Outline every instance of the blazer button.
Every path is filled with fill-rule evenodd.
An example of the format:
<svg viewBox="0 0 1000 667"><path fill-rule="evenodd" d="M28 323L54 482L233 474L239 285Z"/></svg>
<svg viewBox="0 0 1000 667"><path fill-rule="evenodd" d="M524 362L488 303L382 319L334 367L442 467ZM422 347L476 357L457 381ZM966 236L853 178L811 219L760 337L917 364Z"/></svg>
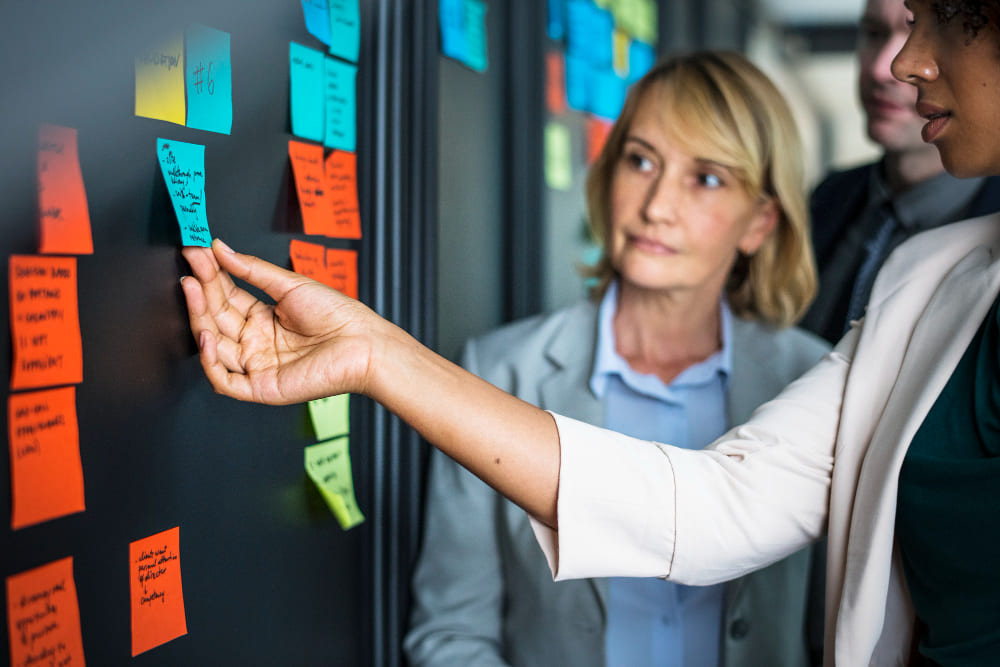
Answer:
<svg viewBox="0 0 1000 667"><path fill-rule="evenodd" d="M745 619L736 619L731 623L729 631L731 638L738 640L746 637L749 633L750 625Z"/></svg>

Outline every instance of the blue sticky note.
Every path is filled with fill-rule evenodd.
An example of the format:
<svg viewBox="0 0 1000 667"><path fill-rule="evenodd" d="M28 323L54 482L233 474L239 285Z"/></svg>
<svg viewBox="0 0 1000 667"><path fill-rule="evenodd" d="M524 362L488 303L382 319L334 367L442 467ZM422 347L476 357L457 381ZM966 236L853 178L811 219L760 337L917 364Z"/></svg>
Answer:
<svg viewBox="0 0 1000 667"><path fill-rule="evenodd" d="M617 118L624 104L627 90L627 82L610 69L601 70L593 69L590 76L589 111L595 115L612 121Z"/></svg>
<svg viewBox="0 0 1000 667"><path fill-rule="evenodd" d="M566 30L566 0L548 0L547 5L547 33L550 39L558 41L564 38Z"/></svg>
<svg viewBox="0 0 1000 667"><path fill-rule="evenodd" d="M593 66L598 68L611 67L613 59L613 40L614 20L611 12L599 8L589 0L568 0L567 11L567 49L569 54L587 61Z"/></svg>
<svg viewBox="0 0 1000 667"><path fill-rule="evenodd" d="M230 44L230 34L199 24L188 28L186 35L186 67L187 126L191 128L230 134L233 120Z"/></svg>
<svg viewBox="0 0 1000 667"><path fill-rule="evenodd" d="M631 83L638 80L654 65L656 58L654 47L634 39L629 46L629 82Z"/></svg>
<svg viewBox="0 0 1000 667"><path fill-rule="evenodd" d="M358 0L329 0L329 13L328 17L330 38L329 45L329 50L332 55L357 63L360 43L360 21Z"/></svg>
<svg viewBox="0 0 1000 667"><path fill-rule="evenodd" d="M356 75L357 67L326 56L325 63L324 97L325 101L325 130L324 145L330 148L354 152L356 141Z"/></svg>
<svg viewBox="0 0 1000 667"><path fill-rule="evenodd" d="M466 51L465 64L476 71L482 72L487 69L488 58L487 51L486 4L481 0L465 0L464 10Z"/></svg>
<svg viewBox="0 0 1000 667"><path fill-rule="evenodd" d="M294 42L289 42L291 127L294 135L319 142L325 138L325 105L323 92L325 79L325 58L323 52L305 47Z"/></svg>
<svg viewBox="0 0 1000 667"><path fill-rule="evenodd" d="M439 0L438 6L442 53L446 56L465 63L467 49L465 27L465 7L464 0Z"/></svg>
<svg viewBox="0 0 1000 667"><path fill-rule="evenodd" d="M305 23L307 31L325 45L329 45L331 41L330 28L330 15L327 0L301 0Z"/></svg>
<svg viewBox="0 0 1000 667"><path fill-rule="evenodd" d="M180 229L183 245L210 247L212 238L209 230L205 208L205 191L204 146L177 141L158 138L156 144L159 163L173 206Z"/></svg>
<svg viewBox="0 0 1000 667"><path fill-rule="evenodd" d="M591 68L587 61L567 54L565 58L566 86L567 103L570 108L577 111L587 111L589 107L589 95Z"/></svg>

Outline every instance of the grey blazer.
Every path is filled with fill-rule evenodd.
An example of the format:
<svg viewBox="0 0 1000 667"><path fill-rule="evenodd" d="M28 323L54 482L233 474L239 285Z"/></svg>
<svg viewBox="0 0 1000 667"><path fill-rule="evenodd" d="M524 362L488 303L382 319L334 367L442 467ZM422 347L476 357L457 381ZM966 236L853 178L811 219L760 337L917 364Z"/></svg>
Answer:
<svg viewBox="0 0 1000 667"><path fill-rule="evenodd" d="M413 579L413 609L404 647L412 665L566 665L603 667L607 579L591 579L555 583L524 512L437 450L431 457L422 552ZM465 344L462 363L471 372L539 407L597 425L603 424L603 406L588 387L596 345L597 305L584 301L558 311L516 322ZM805 665L809 663L806 627L810 608L822 614L822 600L809 601L810 550L804 550L778 563L727 584L721 653L725 666L768 665ZM734 317L728 413L730 425L743 423L757 406L775 396L786 384L814 365L829 348L821 339L798 329L775 330Z"/></svg>

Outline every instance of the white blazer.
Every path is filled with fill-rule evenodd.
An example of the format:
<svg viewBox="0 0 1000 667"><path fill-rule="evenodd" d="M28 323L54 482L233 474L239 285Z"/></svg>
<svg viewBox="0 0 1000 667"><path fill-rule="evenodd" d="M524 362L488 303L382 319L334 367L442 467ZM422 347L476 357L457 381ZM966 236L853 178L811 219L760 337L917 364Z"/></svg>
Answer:
<svg viewBox="0 0 1000 667"><path fill-rule="evenodd" d="M713 583L739 576L783 557L828 532L825 665L906 665L915 618L894 542L898 474L909 443L953 371L1000 291L1000 214L949 225L914 237L895 251L878 275L867 313L823 361L707 449L693 452L664 445L653 446L556 415L561 445L557 533L534 521L534 530L556 579L609 576L662 576L686 584Z"/></svg>

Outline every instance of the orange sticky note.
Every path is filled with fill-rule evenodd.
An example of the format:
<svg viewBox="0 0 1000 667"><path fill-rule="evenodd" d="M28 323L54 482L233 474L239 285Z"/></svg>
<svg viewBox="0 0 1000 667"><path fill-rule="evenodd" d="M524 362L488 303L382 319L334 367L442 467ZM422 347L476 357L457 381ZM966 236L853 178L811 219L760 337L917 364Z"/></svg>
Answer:
<svg viewBox="0 0 1000 667"><path fill-rule="evenodd" d="M347 295L353 298L358 299L358 285L357 252L353 250L326 249L326 267L329 278L329 285Z"/></svg>
<svg viewBox="0 0 1000 667"><path fill-rule="evenodd" d="M24 389L82 382L82 345L78 309L77 282L77 262L75 257L19 256L13 255L9 261L10 316L12 333L13 358L11 374L11 389Z"/></svg>
<svg viewBox="0 0 1000 667"><path fill-rule="evenodd" d="M78 155L77 130L70 128L44 124L39 129L38 175L40 225L40 253L75 254L93 254L93 245L88 206Z"/></svg>
<svg viewBox="0 0 1000 667"><path fill-rule="evenodd" d="M56 389L10 395L8 420L11 473L12 512L11 527L16 529L85 510L84 487L76 409L75 386Z"/></svg>
<svg viewBox="0 0 1000 667"><path fill-rule="evenodd" d="M326 284L330 284L326 270L325 247L321 245L293 239L290 243L290 254L293 270L302 275Z"/></svg>
<svg viewBox="0 0 1000 667"><path fill-rule="evenodd" d="M9 641L12 667L26 667L30 665L70 665L83 667L85 663L80 625L79 610L74 578L72 556L14 575L8 576L6 582Z"/></svg>
<svg viewBox="0 0 1000 667"><path fill-rule="evenodd" d="M324 171L323 146L289 140L289 154L303 221L303 232L312 235L327 235L330 229L331 217L327 194L327 183Z"/></svg>
<svg viewBox="0 0 1000 667"><path fill-rule="evenodd" d="M613 126L613 122L591 116L587 120L587 126L586 130L587 134L587 164L593 164L601 152Z"/></svg>
<svg viewBox="0 0 1000 667"><path fill-rule="evenodd" d="M567 106L565 83L565 62L563 54L558 51L551 51L546 53L546 105L551 114L562 114L566 112Z"/></svg>
<svg viewBox="0 0 1000 667"><path fill-rule="evenodd" d="M187 633L182 588L179 554L179 526L131 543L129 550L131 604L132 657Z"/></svg>
<svg viewBox="0 0 1000 667"><path fill-rule="evenodd" d="M360 239L362 235L357 191L356 154L348 151L334 150L326 157L325 170L328 189L332 205L332 227L327 235L337 238Z"/></svg>

